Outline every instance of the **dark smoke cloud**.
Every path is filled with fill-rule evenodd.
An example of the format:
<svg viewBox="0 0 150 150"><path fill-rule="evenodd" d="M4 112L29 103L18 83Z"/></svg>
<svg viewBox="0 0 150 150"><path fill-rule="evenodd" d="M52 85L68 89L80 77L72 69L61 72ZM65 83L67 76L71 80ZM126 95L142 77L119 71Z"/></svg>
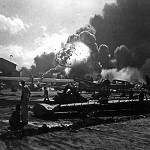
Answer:
<svg viewBox="0 0 150 150"><path fill-rule="evenodd" d="M96 31L95 36L97 45L106 44L109 48L111 56L112 56L110 61L113 65L115 69L103 70L102 72L103 76L107 76L109 74L113 79L114 77L119 78L123 77L127 80L137 82L144 82L144 75L150 75L149 64L150 66L150 46L149 42L150 36L150 1L148 0L142 1L144 0L138 0L134 1L130 0L118 0L113 4L106 4L103 9L103 15L96 15L90 19L90 25L92 25ZM104 57L107 58L109 57Z"/></svg>
<svg viewBox="0 0 150 150"><path fill-rule="evenodd" d="M79 33L78 31L78 34L76 34L69 36L67 43L82 42L88 46L93 53L97 53L98 51L98 47L96 41L95 35L86 30Z"/></svg>
<svg viewBox="0 0 150 150"><path fill-rule="evenodd" d="M87 31L84 31L79 34L80 40L80 41L84 43L88 46L89 46L89 47L93 53L97 53L98 52L98 48L96 43L96 39L95 36Z"/></svg>
<svg viewBox="0 0 150 150"><path fill-rule="evenodd" d="M135 63L132 66L140 68L144 63L146 59L150 58L150 51L149 47L150 47L149 41L150 37L150 6L150 1L148 0L142 1L144 0L138 0L134 1L130 0L117 0L117 2L113 4L107 4L103 9L103 15L96 15L92 18L90 20L90 24L94 27L96 31L95 35L98 46L104 43L105 44L110 48L110 53L113 54L113 53L118 46L122 45L126 45L126 47L130 50L134 57L133 59Z"/></svg>
<svg viewBox="0 0 150 150"><path fill-rule="evenodd" d="M118 69L123 69L121 68L127 67L132 65L132 55L130 51L125 45L120 45L122 46L117 47L115 51L114 50L114 54L117 64L116 64Z"/></svg>
<svg viewBox="0 0 150 150"><path fill-rule="evenodd" d="M74 65L71 69L69 73L69 76L72 77L80 78L84 78L84 77L88 72L89 74L89 68L87 64L88 63L80 62L82 63L74 64Z"/></svg>
<svg viewBox="0 0 150 150"><path fill-rule="evenodd" d="M110 55L108 46L104 44L102 44L99 46L97 58L98 62L100 62L100 65L103 67L101 68L108 69L112 68Z"/></svg>
<svg viewBox="0 0 150 150"><path fill-rule="evenodd" d="M150 0L138 0L134 1L130 0L117 0L117 2L113 4L106 4L103 9L103 15L96 15L89 20L89 25L83 27L76 31L76 34L70 36L65 44L62 44L62 48L59 54L60 61L62 66L65 66L67 61L70 57L74 48L74 43L84 43L90 50L90 56L85 62L85 59L79 63L74 63L71 67L70 74L81 75L82 76L87 73L96 71L100 73L101 69L98 62L100 62L102 69L107 69L114 68L108 71L111 71L118 75L129 73L131 70L132 74L132 78L136 73L138 77L142 80L141 75L149 74L148 68L150 56L150 46L149 42L150 36ZM103 43L107 46L102 46ZM131 79L131 76L127 76ZM38 64L40 69L41 66Z"/></svg>
<svg viewBox="0 0 150 150"><path fill-rule="evenodd" d="M147 59L141 68L141 71L144 77L146 76L146 75L150 77L150 58L148 59Z"/></svg>
<svg viewBox="0 0 150 150"><path fill-rule="evenodd" d="M55 57L55 53L51 53L47 54L48 53L44 53L40 56L36 56L34 59L34 66L33 64L29 70L29 74L30 74L36 77L41 77L41 75L47 71L51 68L52 68L56 66Z"/></svg>
<svg viewBox="0 0 150 150"><path fill-rule="evenodd" d="M95 35L96 32L94 28L90 25L86 25L85 27L82 27L76 31L76 33L78 36L81 32L86 31L94 35Z"/></svg>

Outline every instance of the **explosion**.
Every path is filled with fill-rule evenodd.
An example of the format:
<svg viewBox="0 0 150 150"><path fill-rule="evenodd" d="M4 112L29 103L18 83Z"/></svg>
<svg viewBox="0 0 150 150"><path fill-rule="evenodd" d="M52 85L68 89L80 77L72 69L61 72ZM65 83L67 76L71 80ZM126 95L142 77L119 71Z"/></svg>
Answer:
<svg viewBox="0 0 150 150"><path fill-rule="evenodd" d="M62 46L61 50L56 54L56 61L57 61L59 65L66 67L65 71L67 75L71 75L76 74L74 75L82 74L82 78L86 73L90 73L94 71L95 67L95 63L96 57L98 53L98 47L96 43L96 40L95 35L90 32L85 30L77 34L72 35L68 37L68 40L66 44Z"/></svg>
<svg viewBox="0 0 150 150"><path fill-rule="evenodd" d="M83 65L85 70L85 68L88 70L86 66L85 65L87 62L89 57L90 59L91 52L90 48L87 46L82 42L77 42L77 41L73 43L67 43L65 47L63 47L63 48L56 56L56 61L61 65L66 67L65 72L67 75L70 74L70 73L72 69L72 73L71 73L74 77L74 74L78 75L79 71L81 75L81 72L78 70L82 70L81 68L84 68L82 67ZM76 68L75 70L72 68ZM83 71L84 73L87 71Z"/></svg>
<svg viewBox="0 0 150 150"><path fill-rule="evenodd" d="M74 42L75 49L72 54L70 58L69 57L68 62L71 66L77 63L84 62L86 62L90 56L90 51L89 47L85 45L85 44L80 42L76 42L75 44Z"/></svg>
<svg viewBox="0 0 150 150"><path fill-rule="evenodd" d="M60 64L67 67L72 67L76 64L78 64L82 62L87 62L87 61L90 56L91 51L88 46L87 47L84 43L80 42L76 42L74 43L70 43L66 44L66 46L57 54L56 59L57 59L56 61Z"/></svg>

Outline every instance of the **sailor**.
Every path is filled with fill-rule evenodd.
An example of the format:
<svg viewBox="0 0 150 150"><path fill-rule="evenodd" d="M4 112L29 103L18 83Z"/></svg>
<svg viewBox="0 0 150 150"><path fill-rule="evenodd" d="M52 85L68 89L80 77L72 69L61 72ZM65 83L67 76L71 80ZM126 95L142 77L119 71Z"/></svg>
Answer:
<svg viewBox="0 0 150 150"><path fill-rule="evenodd" d="M28 123L28 106L29 100L31 93L31 92L28 86L26 84L25 86L25 81L21 81L22 89L21 101L20 102L21 109L22 123L23 125L27 125Z"/></svg>
<svg viewBox="0 0 150 150"><path fill-rule="evenodd" d="M43 95L45 103L47 101L49 101L48 92L47 88L45 86L44 88L44 95Z"/></svg>
<svg viewBox="0 0 150 150"><path fill-rule="evenodd" d="M15 128L21 126L21 121L20 110L20 106L18 103L16 106L15 112L14 110L9 120L9 123L12 128Z"/></svg>

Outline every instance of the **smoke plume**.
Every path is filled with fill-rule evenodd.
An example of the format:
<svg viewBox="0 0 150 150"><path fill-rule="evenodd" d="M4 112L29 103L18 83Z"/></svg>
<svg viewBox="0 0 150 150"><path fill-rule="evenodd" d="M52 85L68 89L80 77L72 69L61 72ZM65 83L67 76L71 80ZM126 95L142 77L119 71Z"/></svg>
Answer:
<svg viewBox="0 0 150 150"><path fill-rule="evenodd" d="M87 46L83 43L79 42L75 42L74 45L74 52L73 50L72 54L68 60L68 63L72 66L77 63L83 62L87 62L88 58L90 57L90 53L91 51L88 46Z"/></svg>
<svg viewBox="0 0 150 150"><path fill-rule="evenodd" d="M84 43L80 42L73 42L75 43L70 43L66 44L66 45L57 55L57 60L59 64L67 67L72 67L76 64L78 64L82 62L87 62L87 61L90 56L91 51L88 46L87 47Z"/></svg>
<svg viewBox="0 0 150 150"><path fill-rule="evenodd" d="M141 71L143 75L143 76L147 76L146 75L150 77L150 58L148 59L146 59L146 60L142 67L141 66Z"/></svg>
<svg viewBox="0 0 150 150"><path fill-rule="evenodd" d="M141 83L145 83L145 82L140 71L136 68L133 68L128 67L124 68L118 71L115 67L115 69L102 70L101 74L102 78L109 79L111 81L115 79L119 80L128 81L136 84Z"/></svg>
<svg viewBox="0 0 150 150"><path fill-rule="evenodd" d="M67 67L71 68L70 69L66 68L66 73L71 75L72 76L74 75L72 74L79 76L79 73L82 78L85 74L91 72L89 71L93 71L95 58L98 53L98 48L96 42L95 36L91 33L87 31L83 31L80 33L75 35L71 35L68 39L67 43L64 45L57 55L56 60L60 65Z"/></svg>

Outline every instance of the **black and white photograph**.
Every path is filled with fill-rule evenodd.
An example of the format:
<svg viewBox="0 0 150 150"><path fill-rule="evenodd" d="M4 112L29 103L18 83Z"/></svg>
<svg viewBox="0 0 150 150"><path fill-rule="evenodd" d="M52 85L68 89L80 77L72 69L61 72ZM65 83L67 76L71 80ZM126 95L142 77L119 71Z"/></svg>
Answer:
<svg viewBox="0 0 150 150"><path fill-rule="evenodd" d="M0 0L0 150L150 150L150 0Z"/></svg>

